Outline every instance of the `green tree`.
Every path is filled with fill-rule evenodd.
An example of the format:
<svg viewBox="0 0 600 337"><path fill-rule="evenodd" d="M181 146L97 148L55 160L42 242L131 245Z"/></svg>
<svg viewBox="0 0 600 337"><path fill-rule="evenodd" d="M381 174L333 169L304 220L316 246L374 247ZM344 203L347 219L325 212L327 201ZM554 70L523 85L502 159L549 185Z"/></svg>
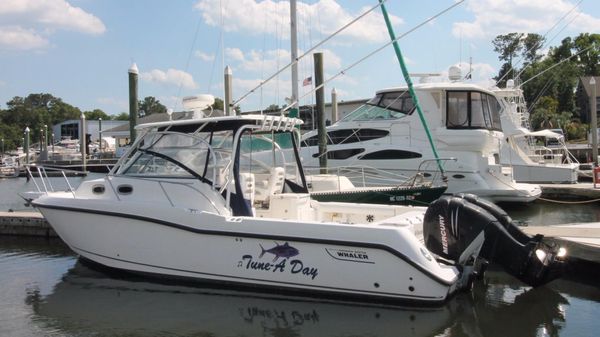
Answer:
<svg viewBox="0 0 600 337"><path fill-rule="evenodd" d="M109 120L112 118L100 109L95 109L92 111L88 111L84 112L84 114L87 120L97 120L100 118L102 118L102 120Z"/></svg>
<svg viewBox="0 0 600 337"><path fill-rule="evenodd" d="M15 139L10 140L15 144L20 144L23 130L27 127L31 129L30 138L33 143L40 139L41 131L44 127L49 128L53 125L69 119L78 119L81 113L79 109L68 104L50 94L44 93L38 94L31 94L24 98L18 96L6 103L8 109L0 111L0 122L11 127L16 129Z"/></svg>
<svg viewBox="0 0 600 337"><path fill-rule="evenodd" d="M149 115L159 113L166 113L167 109L163 104L161 104L159 100L152 96L147 96L149 97L145 97L142 101L139 101L139 109L140 111L144 111L145 115Z"/></svg>
<svg viewBox="0 0 600 337"><path fill-rule="evenodd" d="M280 110L280 109L279 105L275 104L272 104L268 106L265 110L267 112L275 112Z"/></svg>
<svg viewBox="0 0 600 337"><path fill-rule="evenodd" d="M578 56L578 61L582 76L600 76L600 34L595 34L583 33L575 38L573 45L576 53L582 52Z"/></svg>
<svg viewBox="0 0 600 337"><path fill-rule="evenodd" d="M211 106L213 110L216 110L225 111L224 106L224 102L221 98L215 97L215 101L212 106ZM234 111L239 114L241 113L241 109L239 105L235 105L237 106L234 106Z"/></svg>
<svg viewBox="0 0 600 337"><path fill-rule="evenodd" d="M115 116L113 116L112 120L128 121L129 119L129 113L125 112L121 112L121 113Z"/></svg>

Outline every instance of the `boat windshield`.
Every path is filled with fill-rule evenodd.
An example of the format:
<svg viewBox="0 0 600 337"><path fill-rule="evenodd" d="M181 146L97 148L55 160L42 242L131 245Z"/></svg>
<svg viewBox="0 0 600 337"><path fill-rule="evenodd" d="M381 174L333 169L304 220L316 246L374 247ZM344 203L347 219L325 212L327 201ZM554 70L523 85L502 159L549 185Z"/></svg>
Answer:
<svg viewBox="0 0 600 337"><path fill-rule="evenodd" d="M233 135L232 131L222 131L210 133L212 132L190 134L171 132L151 132L145 135L127 160L117 172L119 174L138 176L189 178L199 178L203 180L214 181L218 167L227 165L230 161Z"/></svg>
<svg viewBox="0 0 600 337"><path fill-rule="evenodd" d="M366 103L350 113L342 119L345 121L357 121L389 119L398 119L411 114L415 108L413 101L408 91L400 91L396 92L392 92L380 93Z"/></svg>

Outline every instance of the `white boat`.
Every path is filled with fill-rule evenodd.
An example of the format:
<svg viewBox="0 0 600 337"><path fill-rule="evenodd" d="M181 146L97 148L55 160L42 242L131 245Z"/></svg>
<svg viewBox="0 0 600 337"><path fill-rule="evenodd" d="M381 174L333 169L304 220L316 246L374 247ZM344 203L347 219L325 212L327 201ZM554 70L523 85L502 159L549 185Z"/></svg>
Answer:
<svg viewBox="0 0 600 337"><path fill-rule="evenodd" d="M85 181L75 190L51 192L47 191L33 202L62 239L82 257L105 266L140 273L255 287L265 287L318 295L397 301L442 302L457 290L468 287L485 259L521 261L514 275L525 275L525 281L535 285L546 282L556 277L563 253L547 246L539 240L523 243L510 236L501 238L504 228L489 219L493 217L462 197L444 197L427 209L421 207L332 203L321 203L310 199L297 148L299 120L282 116L244 115L161 122L137 126L139 135L131 149L105 178ZM508 243L506 254L498 257L488 246L496 246L500 241ZM288 161L282 150L286 146L293 148L294 159ZM545 251L543 259L538 259L531 249Z"/></svg>
<svg viewBox="0 0 600 337"><path fill-rule="evenodd" d="M440 157L457 159L443 162L449 193L472 193L495 202L530 202L542 195L539 185L516 183L509 174L503 174L500 158L500 145L504 139L500 119L502 107L494 93L477 85L458 81L454 76L452 82L425 83L415 84L414 88ZM396 174L412 175L421 170L433 177L439 171L426 131L417 113L407 87L379 90L372 99L331 126L327 127L327 166L332 168L341 167L370 167ZM319 166L318 136L316 130L303 135L301 155L307 168ZM421 163L427 160L432 164L428 167L420 167Z"/></svg>
<svg viewBox="0 0 600 337"><path fill-rule="evenodd" d="M0 159L0 178L9 178L18 177L20 172L20 162L18 156L4 155Z"/></svg>
<svg viewBox="0 0 600 337"><path fill-rule="evenodd" d="M577 183L579 172L579 164L576 159L567 148L561 130L547 130L531 131L529 127L529 116L521 88L515 86L513 80L508 80L506 88L494 90L504 107L501 117L503 131L507 138L501 145L501 162L518 182L539 183Z"/></svg>

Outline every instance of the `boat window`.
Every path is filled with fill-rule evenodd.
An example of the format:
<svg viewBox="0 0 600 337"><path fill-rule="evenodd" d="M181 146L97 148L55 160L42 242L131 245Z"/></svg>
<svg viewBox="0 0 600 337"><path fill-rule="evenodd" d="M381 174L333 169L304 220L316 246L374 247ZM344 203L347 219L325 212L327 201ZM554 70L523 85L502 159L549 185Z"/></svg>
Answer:
<svg viewBox="0 0 600 337"><path fill-rule="evenodd" d="M397 91L377 94L377 95L366 103L350 113L343 118L344 121L373 120L386 119L398 119L411 114L415 108L413 101L408 91Z"/></svg>
<svg viewBox="0 0 600 337"><path fill-rule="evenodd" d="M200 178L204 180L212 181L215 171L219 165L225 165L231 157L231 143L232 135L230 131L225 132L203 133L194 135L171 132L156 132L145 135L132 155L119 171L120 174L140 176Z"/></svg>
<svg viewBox="0 0 600 337"><path fill-rule="evenodd" d="M419 153L409 151L398 150L389 149L391 150L385 150L377 151L365 154L358 159L363 160L388 160L405 159L420 158L423 156Z"/></svg>
<svg viewBox="0 0 600 337"><path fill-rule="evenodd" d="M447 128L468 127L468 92L448 92L447 99Z"/></svg>
<svg viewBox="0 0 600 337"><path fill-rule="evenodd" d="M327 144L329 145L354 143L367 141L385 137L389 135L389 131L369 128L363 129L350 129L332 130L327 133ZM304 140L304 146L318 146L318 135L315 135Z"/></svg>
<svg viewBox="0 0 600 337"><path fill-rule="evenodd" d="M491 128L491 123L487 123L485 122L482 97L482 94L474 91L471 95L471 127L478 128Z"/></svg>
<svg viewBox="0 0 600 337"><path fill-rule="evenodd" d="M295 159L293 150L291 152L293 133L289 132L275 133L262 133L258 132L252 133L247 132L242 135L240 146L239 169L241 174L246 173L255 175L256 185L259 186L264 180L269 178L273 168L284 168L286 183L294 183L301 186L300 170Z"/></svg>
<svg viewBox="0 0 600 337"><path fill-rule="evenodd" d="M447 94L447 127L450 129L484 129L501 131L500 116L500 104L494 96L485 93L470 91L449 91Z"/></svg>
<svg viewBox="0 0 600 337"><path fill-rule="evenodd" d="M363 148L355 148L351 149L347 149L328 151L326 154L328 159L338 160L342 160L347 159L361 153L365 151L365 149ZM316 158L320 156L316 153L312 156Z"/></svg>

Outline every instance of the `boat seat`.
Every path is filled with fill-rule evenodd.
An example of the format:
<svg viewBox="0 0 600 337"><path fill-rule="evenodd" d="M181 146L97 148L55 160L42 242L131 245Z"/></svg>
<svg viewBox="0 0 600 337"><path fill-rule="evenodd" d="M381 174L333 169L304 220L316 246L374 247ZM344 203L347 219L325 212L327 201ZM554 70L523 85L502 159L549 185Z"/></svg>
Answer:
<svg viewBox="0 0 600 337"><path fill-rule="evenodd" d="M283 167L274 167L270 169L270 174L268 180L266 181L257 182L254 197L254 201L262 203L268 203L270 196L281 193L283 191L283 187L285 179L285 171Z"/></svg>
<svg viewBox="0 0 600 337"><path fill-rule="evenodd" d="M250 173L240 173L240 185L242 189L242 193L245 199L249 200L252 205L254 203L255 187L255 179L254 174Z"/></svg>

